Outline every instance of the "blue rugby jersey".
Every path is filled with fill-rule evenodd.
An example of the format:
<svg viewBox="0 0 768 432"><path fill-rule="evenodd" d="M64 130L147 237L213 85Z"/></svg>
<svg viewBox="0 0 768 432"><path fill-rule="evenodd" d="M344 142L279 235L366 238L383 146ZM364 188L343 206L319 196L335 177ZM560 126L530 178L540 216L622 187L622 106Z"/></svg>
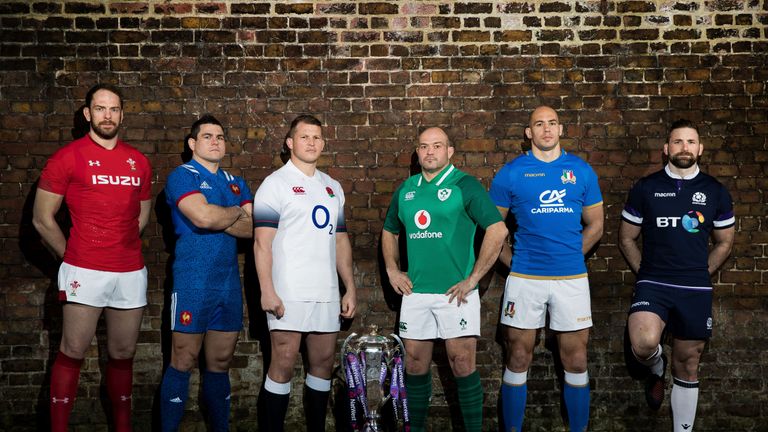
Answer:
<svg viewBox="0 0 768 432"><path fill-rule="evenodd" d="M174 288L240 290L240 284L237 254L236 238L221 231L212 231L195 227L192 223L178 208L178 203L184 198L197 192L204 195L208 203L224 207L240 206L253 202L253 196L245 181L220 169L215 173L211 173L194 159L178 167L169 175L165 189L167 202L170 207L175 231L179 237L176 244L175 259L173 266Z"/></svg>
<svg viewBox="0 0 768 432"><path fill-rule="evenodd" d="M582 277L587 275L582 250L582 229L581 218L583 209L603 204L596 173L587 163L578 157L563 151L559 158L550 162L541 161L530 152L526 152L505 165L494 178L489 193L497 207L506 208L515 216L518 227L514 235L514 252L510 273L520 277L553 279Z"/></svg>
<svg viewBox="0 0 768 432"><path fill-rule="evenodd" d="M631 188L621 219L631 224L641 227L642 243L642 255L638 279L686 287L712 287L708 269L709 237L713 229L726 229L735 224L732 199L726 188L713 177L698 171L685 178L673 174L668 167L641 179Z"/></svg>

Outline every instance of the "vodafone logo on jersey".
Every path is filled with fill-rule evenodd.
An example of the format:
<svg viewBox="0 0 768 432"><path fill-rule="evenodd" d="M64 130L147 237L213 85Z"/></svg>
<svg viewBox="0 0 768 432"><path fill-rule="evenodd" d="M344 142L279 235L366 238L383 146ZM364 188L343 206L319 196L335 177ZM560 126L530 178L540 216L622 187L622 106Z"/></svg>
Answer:
<svg viewBox="0 0 768 432"><path fill-rule="evenodd" d="M424 229L428 228L431 223L431 216L429 212L425 210L417 211L414 217L414 222L416 226L420 229Z"/></svg>
<svg viewBox="0 0 768 432"><path fill-rule="evenodd" d="M439 239L443 238L443 233L439 231L427 231L426 229L431 225L432 219L430 213L426 210L420 210L415 213L414 218L414 222L417 228L424 231L408 234L409 238L414 240L419 239L432 239L436 238Z"/></svg>

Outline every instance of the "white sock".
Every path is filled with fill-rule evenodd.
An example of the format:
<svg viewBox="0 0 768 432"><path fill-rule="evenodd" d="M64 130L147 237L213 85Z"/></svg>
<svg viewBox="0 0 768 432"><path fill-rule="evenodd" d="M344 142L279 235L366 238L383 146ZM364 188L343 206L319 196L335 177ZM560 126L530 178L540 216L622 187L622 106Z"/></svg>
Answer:
<svg viewBox="0 0 768 432"><path fill-rule="evenodd" d="M677 378L673 378L673 384L671 394L671 406L673 417L674 432L692 432L697 406L699 387L699 382L689 382L681 380Z"/></svg>
<svg viewBox="0 0 768 432"><path fill-rule="evenodd" d="M506 367L503 376L503 383L507 385L518 386L526 384L527 380L527 371L518 373L512 371L507 368Z"/></svg>
<svg viewBox="0 0 768 432"><path fill-rule="evenodd" d="M291 382L281 383L276 382L272 380L269 376L267 376L264 385L264 389L274 394L283 395L289 394L291 389Z"/></svg>
<svg viewBox="0 0 768 432"><path fill-rule="evenodd" d="M308 387L314 390L324 392L330 391L331 387L331 379L323 379L307 373L305 382Z"/></svg>
<svg viewBox="0 0 768 432"><path fill-rule="evenodd" d="M564 381L573 387L583 387L589 384L589 379L588 372L586 371L582 373L572 373L564 370Z"/></svg>
<svg viewBox="0 0 768 432"><path fill-rule="evenodd" d="M661 357L663 350L662 345L658 344L655 352L646 358L641 358L635 353L633 348L633 353L638 360L638 362L650 368L652 373L658 376L662 376L664 372L664 365Z"/></svg>

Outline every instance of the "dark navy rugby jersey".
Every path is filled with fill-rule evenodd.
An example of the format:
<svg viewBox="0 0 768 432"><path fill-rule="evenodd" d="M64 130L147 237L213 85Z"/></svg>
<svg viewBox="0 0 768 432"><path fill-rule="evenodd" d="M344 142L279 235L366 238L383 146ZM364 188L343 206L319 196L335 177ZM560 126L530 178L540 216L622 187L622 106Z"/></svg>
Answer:
<svg viewBox="0 0 768 432"><path fill-rule="evenodd" d="M642 257L637 280L646 280L686 287L712 287L708 267L709 237L713 229L723 229L735 225L732 199L725 187L713 177L699 171L685 178L678 177L666 168L641 179L632 188L622 214L622 220L642 228Z"/></svg>

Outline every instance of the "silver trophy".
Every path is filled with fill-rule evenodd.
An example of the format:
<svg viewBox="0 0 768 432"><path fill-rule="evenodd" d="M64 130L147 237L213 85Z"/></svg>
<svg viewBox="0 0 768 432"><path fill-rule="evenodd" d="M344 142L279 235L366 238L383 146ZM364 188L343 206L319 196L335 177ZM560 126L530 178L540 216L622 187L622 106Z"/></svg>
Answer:
<svg viewBox="0 0 768 432"><path fill-rule="evenodd" d="M394 334L387 336L378 334L378 326L372 325L370 333L359 336L355 333L350 334L342 344L341 355L342 370L347 381L347 387L350 404L352 429L368 432L380 432L379 420L381 416L379 410L391 399L396 422L402 421L406 431L409 427L406 392L404 384L404 364L405 348L400 338ZM358 416L358 407L362 408L362 417Z"/></svg>

